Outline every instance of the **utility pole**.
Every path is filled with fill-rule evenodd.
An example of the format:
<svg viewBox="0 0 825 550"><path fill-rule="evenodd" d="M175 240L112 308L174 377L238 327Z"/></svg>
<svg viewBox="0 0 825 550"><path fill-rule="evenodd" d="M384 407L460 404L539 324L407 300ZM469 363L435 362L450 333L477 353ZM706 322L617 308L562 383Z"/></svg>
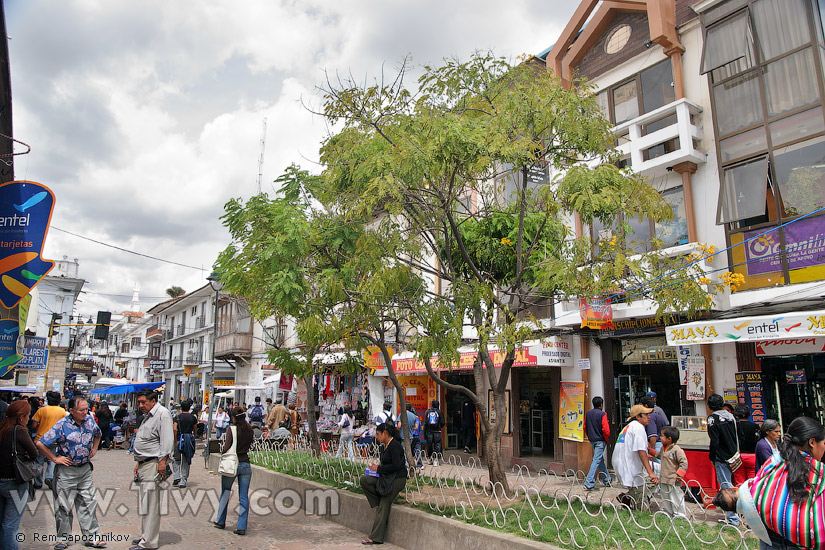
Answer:
<svg viewBox="0 0 825 550"><path fill-rule="evenodd" d="M265 116L262 123L262 132L260 140L260 153L258 163L257 191L259 195L262 191L262 173L264 161L264 156L266 139L267 119Z"/></svg>

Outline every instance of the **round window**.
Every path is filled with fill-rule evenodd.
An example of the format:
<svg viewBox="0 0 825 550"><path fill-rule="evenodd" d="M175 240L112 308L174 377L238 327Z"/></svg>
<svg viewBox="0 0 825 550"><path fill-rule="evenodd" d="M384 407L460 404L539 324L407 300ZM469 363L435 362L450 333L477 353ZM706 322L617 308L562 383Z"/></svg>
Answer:
<svg viewBox="0 0 825 550"><path fill-rule="evenodd" d="M631 34L631 27L627 24L622 24L613 29L610 33L605 43L604 49L607 54L613 54L617 53L623 49L629 41Z"/></svg>

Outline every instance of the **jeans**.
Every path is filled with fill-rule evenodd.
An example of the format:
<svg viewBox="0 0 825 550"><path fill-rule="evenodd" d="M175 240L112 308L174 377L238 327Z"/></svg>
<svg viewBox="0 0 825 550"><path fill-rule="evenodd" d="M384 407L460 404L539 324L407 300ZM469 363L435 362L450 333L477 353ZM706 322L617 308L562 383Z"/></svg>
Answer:
<svg viewBox="0 0 825 550"><path fill-rule="evenodd" d="M101 434L100 448L106 448L110 447L111 443L111 433L108 421L103 423L99 424L99 428L101 429L102 435Z"/></svg>
<svg viewBox="0 0 825 550"><path fill-rule="evenodd" d="M238 462L237 475L240 507L237 525L238 530L247 530L249 504L248 491L251 479L251 465L247 462ZM235 478L227 476L221 476L221 493L216 522L222 525L225 525L230 495L231 497L231 489Z"/></svg>
<svg viewBox="0 0 825 550"><path fill-rule="evenodd" d="M0 548L7 550L18 550L17 534L22 515L29 495L28 488L28 483L19 483L15 480L0 480L0 532Z"/></svg>
<svg viewBox="0 0 825 550"><path fill-rule="evenodd" d="M420 437L414 436L411 440L411 448L413 455L417 461L417 467L419 468L423 467L422 454L421 442Z"/></svg>
<svg viewBox="0 0 825 550"><path fill-rule="evenodd" d="M225 427L216 427L216 439L221 439L223 436L227 428Z"/></svg>
<svg viewBox="0 0 825 550"><path fill-rule="evenodd" d="M714 461L714 465L719 489L730 488L734 486L732 482L733 476L729 466L726 462ZM739 517L735 512L727 512L726 515L728 522L733 525L738 526L740 522Z"/></svg>
<svg viewBox="0 0 825 550"><path fill-rule="evenodd" d="M46 459L45 455L41 454L38 454L37 461L39 464L44 465L42 479L38 477L33 480L34 486L37 489L41 488L45 480L53 480L54 476L55 463L50 460ZM56 455L56 447L51 447L50 450Z"/></svg>
<svg viewBox="0 0 825 550"><path fill-rule="evenodd" d="M340 443L335 456L340 457L345 446L347 449L348 458L353 461L355 460L355 457L353 445L354 433L350 432L349 434L343 432L340 437Z"/></svg>
<svg viewBox="0 0 825 550"><path fill-rule="evenodd" d="M593 449L593 457L591 465L584 484L586 488L595 488L595 478L598 470L603 473L603 482L606 486L610 484L610 477L604 456L606 445L606 441L591 441L591 445Z"/></svg>

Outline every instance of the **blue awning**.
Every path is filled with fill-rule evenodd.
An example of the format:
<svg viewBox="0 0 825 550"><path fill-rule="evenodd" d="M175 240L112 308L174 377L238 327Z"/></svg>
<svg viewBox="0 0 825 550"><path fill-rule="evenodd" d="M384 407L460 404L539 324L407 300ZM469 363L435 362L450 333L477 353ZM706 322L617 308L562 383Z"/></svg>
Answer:
<svg viewBox="0 0 825 550"><path fill-rule="evenodd" d="M151 390L156 389L165 384L162 382L152 382L150 383L140 383L116 385L92 390L91 393L96 394L123 394L132 393L145 390Z"/></svg>

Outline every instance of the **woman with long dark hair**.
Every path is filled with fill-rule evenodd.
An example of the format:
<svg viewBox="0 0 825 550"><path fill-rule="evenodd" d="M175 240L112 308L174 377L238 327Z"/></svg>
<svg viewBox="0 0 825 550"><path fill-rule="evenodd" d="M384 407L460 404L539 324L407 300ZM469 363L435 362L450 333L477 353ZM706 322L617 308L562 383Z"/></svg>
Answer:
<svg viewBox="0 0 825 550"><path fill-rule="evenodd" d="M5 418L0 423L0 548L7 550L16 550L18 546L17 536L23 508L29 497L29 483L18 479L14 464L13 453L15 446L18 457L29 460L35 460L39 454L27 429L31 408L28 401L22 399L14 402L7 409Z"/></svg>
<svg viewBox="0 0 825 550"><path fill-rule="evenodd" d="M786 548L825 549L825 465L822 461L825 450L825 427L815 420L805 417L798 417L792 421L782 439L778 458L774 456L764 464L754 479L744 486L747 495L735 489L723 489L713 500L720 508L730 511L736 510L739 501L752 501L752 506L767 529L767 534L773 550L782 550ZM763 539L760 548L771 548Z"/></svg>
<svg viewBox="0 0 825 550"><path fill-rule="evenodd" d="M247 530L249 504L248 491L251 479L251 467L248 453L254 438L252 427L247 423L245 410L239 406L235 406L232 410L230 415L232 424L226 432L222 449L222 453L229 451L236 440L236 452L238 459L237 473L235 477L221 475L221 493L217 517L213 524L217 529L224 529L232 486L235 478L238 479L240 510L236 528L233 532L237 535L245 535Z"/></svg>
<svg viewBox="0 0 825 550"><path fill-rule="evenodd" d="M362 540L362 544L368 545L381 544L385 541L387 527L391 506L394 499L405 487L407 475L404 452L398 430L393 422L389 421L378 425L376 429L376 440L381 444L380 457L380 464L372 464L369 468L374 475L363 475L360 479L360 484L365 493L371 508L378 508L370 534L367 539ZM389 491L383 495L379 493L379 478L389 479L391 484Z"/></svg>
<svg viewBox="0 0 825 550"><path fill-rule="evenodd" d="M102 437L101 446L107 449L107 450L111 448L111 437L110 426L113 420L113 416L107 403L102 402L98 405L97 412L97 423L102 432Z"/></svg>

